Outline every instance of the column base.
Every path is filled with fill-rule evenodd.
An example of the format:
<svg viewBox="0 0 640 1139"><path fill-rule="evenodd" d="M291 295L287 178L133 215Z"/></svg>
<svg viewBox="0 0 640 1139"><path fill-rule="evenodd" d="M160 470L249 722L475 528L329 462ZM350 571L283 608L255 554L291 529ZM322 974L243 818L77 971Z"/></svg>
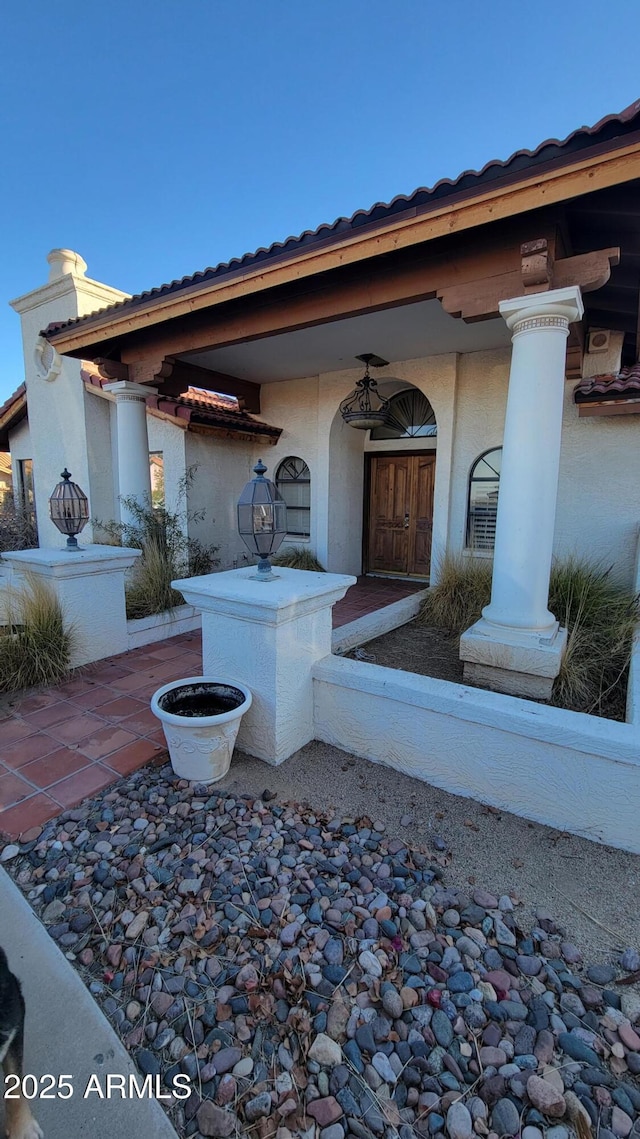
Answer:
<svg viewBox="0 0 640 1139"><path fill-rule="evenodd" d="M481 619L461 636L459 655L464 664L463 681L508 694L542 700L550 699L554 681L559 673L567 642L567 630L558 626L549 633L543 634L493 625Z"/></svg>

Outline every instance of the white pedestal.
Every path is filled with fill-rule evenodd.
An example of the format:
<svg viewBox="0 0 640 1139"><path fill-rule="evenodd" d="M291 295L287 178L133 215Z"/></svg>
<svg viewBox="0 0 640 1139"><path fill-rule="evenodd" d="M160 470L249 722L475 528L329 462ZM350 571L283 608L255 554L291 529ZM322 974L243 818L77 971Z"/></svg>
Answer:
<svg viewBox="0 0 640 1139"><path fill-rule="evenodd" d="M352 576L278 568L276 580L269 582L256 581L256 568L251 567L173 582L186 601L202 612L203 646L203 675L244 683L252 692L253 704L243 718L237 742L242 750L276 766L314 738L312 672L314 663L331 653L332 607L357 579Z"/></svg>
<svg viewBox="0 0 640 1139"><path fill-rule="evenodd" d="M77 642L71 663L75 667L127 651L128 645L125 600L125 573L140 555L140 550L100 545L90 545L74 552L61 549L42 548L4 553L3 557L9 561L15 573L23 574L28 571L47 580L63 607L67 620L75 629Z"/></svg>

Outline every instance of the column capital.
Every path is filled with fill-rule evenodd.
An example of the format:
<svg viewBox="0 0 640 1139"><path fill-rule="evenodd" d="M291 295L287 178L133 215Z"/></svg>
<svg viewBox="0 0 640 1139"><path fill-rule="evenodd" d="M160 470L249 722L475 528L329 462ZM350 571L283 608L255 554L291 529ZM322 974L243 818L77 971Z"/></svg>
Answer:
<svg viewBox="0 0 640 1139"><path fill-rule="evenodd" d="M114 396L116 402L143 402L150 396L158 395L158 389L150 386L140 384L127 380L121 380L103 385L103 390Z"/></svg>
<svg viewBox="0 0 640 1139"><path fill-rule="evenodd" d="M569 323L581 320L584 310L580 287L576 285L541 293L537 293L504 300L499 303L499 310L513 334L523 331L553 327L568 328Z"/></svg>

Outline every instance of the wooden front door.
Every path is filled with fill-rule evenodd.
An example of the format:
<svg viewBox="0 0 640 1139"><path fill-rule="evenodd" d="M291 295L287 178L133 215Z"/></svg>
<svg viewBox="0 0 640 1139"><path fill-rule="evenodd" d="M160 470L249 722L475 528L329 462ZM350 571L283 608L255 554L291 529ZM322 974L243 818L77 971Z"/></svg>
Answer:
<svg viewBox="0 0 640 1139"><path fill-rule="evenodd" d="M435 454L426 452L417 454L385 455L371 456L368 538L368 572L385 572L428 577L430 569L435 463Z"/></svg>

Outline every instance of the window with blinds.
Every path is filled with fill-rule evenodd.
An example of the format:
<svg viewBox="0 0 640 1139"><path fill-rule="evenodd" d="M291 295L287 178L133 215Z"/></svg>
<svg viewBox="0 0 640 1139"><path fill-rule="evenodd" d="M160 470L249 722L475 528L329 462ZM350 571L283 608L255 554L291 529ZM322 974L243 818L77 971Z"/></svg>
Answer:
<svg viewBox="0 0 640 1139"><path fill-rule="evenodd" d="M468 548L483 551L493 551L495 544L495 537L502 451L501 447L484 452L472 465L469 480L466 542Z"/></svg>
<svg viewBox="0 0 640 1139"><path fill-rule="evenodd" d="M306 463L300 458L291 456L284 459L277 468L275 481L277 489L287 505L287 533L290 538L308 539L310 535L310 472Z"/></svg>

